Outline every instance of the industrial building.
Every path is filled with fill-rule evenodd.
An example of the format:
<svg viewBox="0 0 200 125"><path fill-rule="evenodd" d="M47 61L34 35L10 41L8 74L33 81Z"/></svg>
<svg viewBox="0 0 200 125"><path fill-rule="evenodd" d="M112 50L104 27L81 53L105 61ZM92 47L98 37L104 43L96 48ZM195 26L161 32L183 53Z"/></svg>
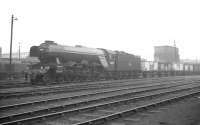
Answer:
<svg viewBox="0 0 200 125"><path fill-rule="evenodd" d="M180 62L179 49L177 47L173 46L155 46L154 49L154 61L156 62L171 63L176 63Z"/></svg>

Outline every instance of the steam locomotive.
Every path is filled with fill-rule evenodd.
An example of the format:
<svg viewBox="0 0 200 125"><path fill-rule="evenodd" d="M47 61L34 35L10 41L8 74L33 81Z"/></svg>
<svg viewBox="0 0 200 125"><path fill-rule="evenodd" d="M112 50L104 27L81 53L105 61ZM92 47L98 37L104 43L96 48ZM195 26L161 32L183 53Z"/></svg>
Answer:
<svg viewBox="0 0 200 125"><path fill-rule="evenodd" d="M99 48L90 48L82 46L68 46L60 45L52 41L46 41L38 46L32 46L30 49L30 57L34 57L38 58L39 62L37 64L31 65L30 69L31 69L32 73L31 77L31 81L35 82L42 81L77 81L77 80L81 81L88 80L109 79L113 79L132 78L138 77L138 74L141 73L141 60L140 56L135 55L120 51L113 51L105 49Z"/></svg>

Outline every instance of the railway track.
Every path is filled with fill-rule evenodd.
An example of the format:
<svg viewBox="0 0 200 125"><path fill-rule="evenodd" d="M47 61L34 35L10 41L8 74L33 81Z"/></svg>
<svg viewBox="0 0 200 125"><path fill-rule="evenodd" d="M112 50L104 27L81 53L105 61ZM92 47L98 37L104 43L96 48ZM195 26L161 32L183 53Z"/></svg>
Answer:
<svg viewBox="0 0 200 125"><path fill-rule="evenodd" d="M77 98L87 96L95 95L105 93L111 93L123 91L127 92L128 91L136 91L137 89L142 90L154 89L158 89L168 87L173 87L181 85L185 85L182 82L184 81L176 81L176 84L173 80L173 82L167 81L168 82L163 82L162 84L158 82L159 83L154 83L142 85L136 85L134 84L114 87L110 88L105 88L90 90L81 91L77 92L72 92L49 95L42 95L31 97L20 98L12 99L6 99L1 101L0 104L0 109L4 109L3 108L7 109L11 107L15 107L24 106L29 104L33 105L34 104L46 102L51 102L60 100L64 100ZM186 81L192 84L193 83L195 83L192 81ZM187 82L186 84L188 84Z"/></svg>
<svg viewBox="0 0 200 125"><path fill-rule="evenodd" d="M1 90L3 88L14 88L19 87L19 88L23 87L32 86L48 86L50 87L55 85L55 84L59 85L58 84L61 86L63 85L65 86L67 84L77 84L92 83L98 82L111 81L120 81L125 80L127 79L115 80L106 80L104 79L96 81L74 81L68 82L70 81L59 82L43 83L31 84L30 82L26 81L23 79L19 80L0 80L0 86ZM137 81L138 80L142 80L138 78L139 79L133 79ZM152 79L154 79L153 77ZM156 77L155 79L157 79Z"/></svg>
<svg viewBox="0 0 200 125"><path fill-rule="evenodd" d="M48 96L38 97L31 100L28 97L27 101L26 99L17 99L20 101L14 100L4 100L3 103L1 101L0 106L0 110L2 109L6 109L14 107L18 107L27 105L31 105L46 102L52 102L60 100L65 100L78 98L96 95L105 94L115 93L122 92L126 93L126 94L131 92L141 92L149 90L155 90L165 88L169 88L182 85L185 85L181 83L181 81L174 83L168 83L164 84L156 83L148 85L141 85L137 86L131 85L133 86L128 86L118 87L110 89L110 88L98 90L93 90L81 92L75 92L63 94L59 94L55 96ZM189 84L193 84L192 82Z"/></svg>
<svg viewBox="0 0 200 125"><path fill-rule="evenodd" d="M114 112L113 110L109 110L106 112L111 112L107 114L103 114L103 115L96 118L93 117L93 118L83 121L77 121L70 123L73 125L91 125L95 124L108 125L113 125L112 122L113 121L117 119L121 119L124 121L120 123L116 122L119 124L120 124L132 125L132 121L133 123L134 119L130 118L129 119L130 115L133 115L139 112L143 112L145 110L151 109L155 108L159 106L166 105L172 102L175 102L188 97L194 96L200 93L200 91L194 91L196 92L192 92L176 95L173 97L165 98L158 100L157 100L143 104L127 108L126 110ZM61 120L58 122L49 122L52 123L59 123ZM86 118L87 116L92 116L87 114L86 113ZM66 122L65 120L64 122Z"/></svg>
<svg viewBox="0 0 200 125"><path fill-rule="evenodd" d="M26 87L31 85L26 81L24 80L1 80L0 82L0 86L1 90L3 88L9 88L22 87Z"/></svg>
<svg viewBox="0 0 200 125"><path fill-rule="evenodd" d="M67 92L63 90L60 92L54 92L46 94L46 92L44 95L42 94L30 96L27 97L23 95L19 97L16 95L17 98L6 98L1 100L0 103L0 107L3 107L7 105L11 105L16 104L13 106L18 106L18 104L26 104L29 102L31 102L33 104L32 102L44 102L56 100L60 100L63 98L64 100L67 96L69 98L82 96L95 94L96 92L96 94L104 92L105 93L117 91L122 90L132 89L141 88L153 87L157 85L158 86L165 86L165 84L172 83L172 85L175 81L178 82L186 81L183 79L184 80L177 80L177 79L174 81L170 81L172 80L166 81L156 81L158 82L147 81L150 83L146 84L124 84L119 86L105 87L107 88L101 87L103 88L92 89L90 90L88 89L80 91ZM196 81L190 80L186 80L188 82L199 82L195 80ZM75 96L73 95L77 95Z"/></svg>
<svg viewBox="0 0 200 125"><path fill-rule="evenodd" d="M94 84L98 84L101 83L101 84L105 82L108 83L110 83L114 81L117 83L119 82L132 80L136 81L149 80L147 79L156 80L163 79L174 78L174 76L169 76L171 77L161 77L157 78L157 77L148 78L144 78L140 79L141 78L135 79L130 79L126 80L128 79L114 80L107 80L107 81L105 80L93 81L73 82L60 82L58 83L54 82L46 84L33 85L28 82L24 80L1 80L0 83L0 89L18 88L21 89L19 88L30 87L37 88L39 89L35 89L31 91L37 91L50 89L54 87L56 89L58 89L64 87L76 85L85 85L90 84L90 85ZM195 76L176 76L176 78L180 78L181 80L181 78L190 77L197 77ZM1 92L0 95L2 95Z"/></svg>
<svg viewBox="0 0 200 125"><path fill-rule="evenodd" d="M57 104L53 104L54 106L43 108L44 109L40 108L38 110L32 111L24 112L20 114L19 111L15 111L19 113L18 114L14 113L6 116L1 117L0 120L2 125L7 124L15 124L21 122L21 123L28 122L29 125L29 121L33 121L42 119L61 115L66 114L70 114L70 116L75 113L75 116L81 112L85 112L98 109L98 108L102 108L111 107L114 105L119 105L119 107L122 103L125 104L134 101L134 102L148 98L159 97L163 95L169 95L172 93L180 93L184 94L185 92L196 91L198 92L199 88L199 83L193 82L191 82L183 84L179 84L180 81L173 84L160 85L148 86L141 88L124 88L124 91L122 88L117 90L104 91L96 93L87 94L80 96L74 96L69 97L70 99L71 100L67 99L68 103L62 104L64 103L59 102L59 99L57 99ZM48 100L44 100L43 99L42 103L46 103L42 105L46 105L48 104ZM8 107L3 107L7 109L6 110L2 107L0 110L8 112ZM21 105L10 106L9 108L17 107L18 109ZM30 102L29 104L22 104L21 106L22 108L24 105L28 106L26 105L35 104ZM74 124L73 119L70 123L70 124ZM40 104L38 107L42 107ZM77 124L82 122L79 121ZM61 100L65 98L60 98ZM27 110L26 108L23 110ZM39 104L39 102L36 103Z"/></svg>
<svg viewBox="0 0 200 125"><path fill-rule="evenodd" d="M26 91L26 90L18 92L11 92L0 93L0 100L8 98L11 98L31 96L39 95L60 93L65 92L78 91L82 90L97 89L106 88L120 86L118 87L122 86L134 84L143 84L150 83L146 81L156 82L160 82L171 81L185 80L184 77L179 77L175 78L173 77L171 78L159 78L134 80L119 80L109 81L105 81L90 83L86 83L72 84L68 84L52 86L44 87L44 88L39 86L37 89L33 89Z"/></svg>

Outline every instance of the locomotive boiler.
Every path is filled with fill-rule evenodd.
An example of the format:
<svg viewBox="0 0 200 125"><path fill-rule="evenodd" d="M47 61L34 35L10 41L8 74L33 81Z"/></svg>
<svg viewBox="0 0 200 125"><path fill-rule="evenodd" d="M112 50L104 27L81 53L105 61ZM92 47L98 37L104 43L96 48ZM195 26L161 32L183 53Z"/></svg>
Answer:
<svg viewBox="0 0 200 125"><path fill-rule="evenodd" d="M139 56L137 56L123 52L118 51L114 51L103 49L90 48L82 46L68 46L60 45L52 41L46 41L38 46L32 46L30 49L30 57L37 57L40 61L40 62L31 66L32 71L34 75L31 77L32 81L77 81L105 79L109 79L128 78L137 77L137 75L141 70L141 61Z"/></svg>

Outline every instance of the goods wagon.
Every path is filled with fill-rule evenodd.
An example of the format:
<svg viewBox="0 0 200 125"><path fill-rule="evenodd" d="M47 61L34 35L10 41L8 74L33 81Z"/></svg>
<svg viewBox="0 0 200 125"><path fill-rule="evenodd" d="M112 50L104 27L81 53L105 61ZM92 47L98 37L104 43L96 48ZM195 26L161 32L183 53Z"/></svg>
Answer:
<svg viewBox="0 0 200 125"><path fill-rule="evenodd" d="M180 68L181 64L179 63L173 63L172 66L172 70L176 71L180 71L182 69Z"/></svg>
<svg viewBox="0 0 200 125"><path fill-rule="evenodd" d="M193 65L193 69L195 73L199 73L200 71L200 64L196 63L194 64Z"/></svg>
<svg viewBox="0 0 200 125"><path fill-rule="evenodd" d="M171 63L158 62L152 61L143 61L142 64L143 65L142 70L144 77L151 77L156 76L156 77L160 76L164 76L173 75L173 64Z"/></svg>
<svg viewBox="0 0 200 125"><path fill-rule="evenodd" d="M200 64L186 63L166 63L162 62L146 61L142 61L141 64L141 68L144 75L144 76L148 77L157 76L167 76L172 75L170 76L177 75L188 75L199 74L200 72Z"/></svg>
<svg viewBox="0 0 200 125"><path fill-rule="evenodd" d="M158 64L157 63L158 66L157 71L171 71L172 69L172 64L170 63L165 63L157 62Z"/></svg>

